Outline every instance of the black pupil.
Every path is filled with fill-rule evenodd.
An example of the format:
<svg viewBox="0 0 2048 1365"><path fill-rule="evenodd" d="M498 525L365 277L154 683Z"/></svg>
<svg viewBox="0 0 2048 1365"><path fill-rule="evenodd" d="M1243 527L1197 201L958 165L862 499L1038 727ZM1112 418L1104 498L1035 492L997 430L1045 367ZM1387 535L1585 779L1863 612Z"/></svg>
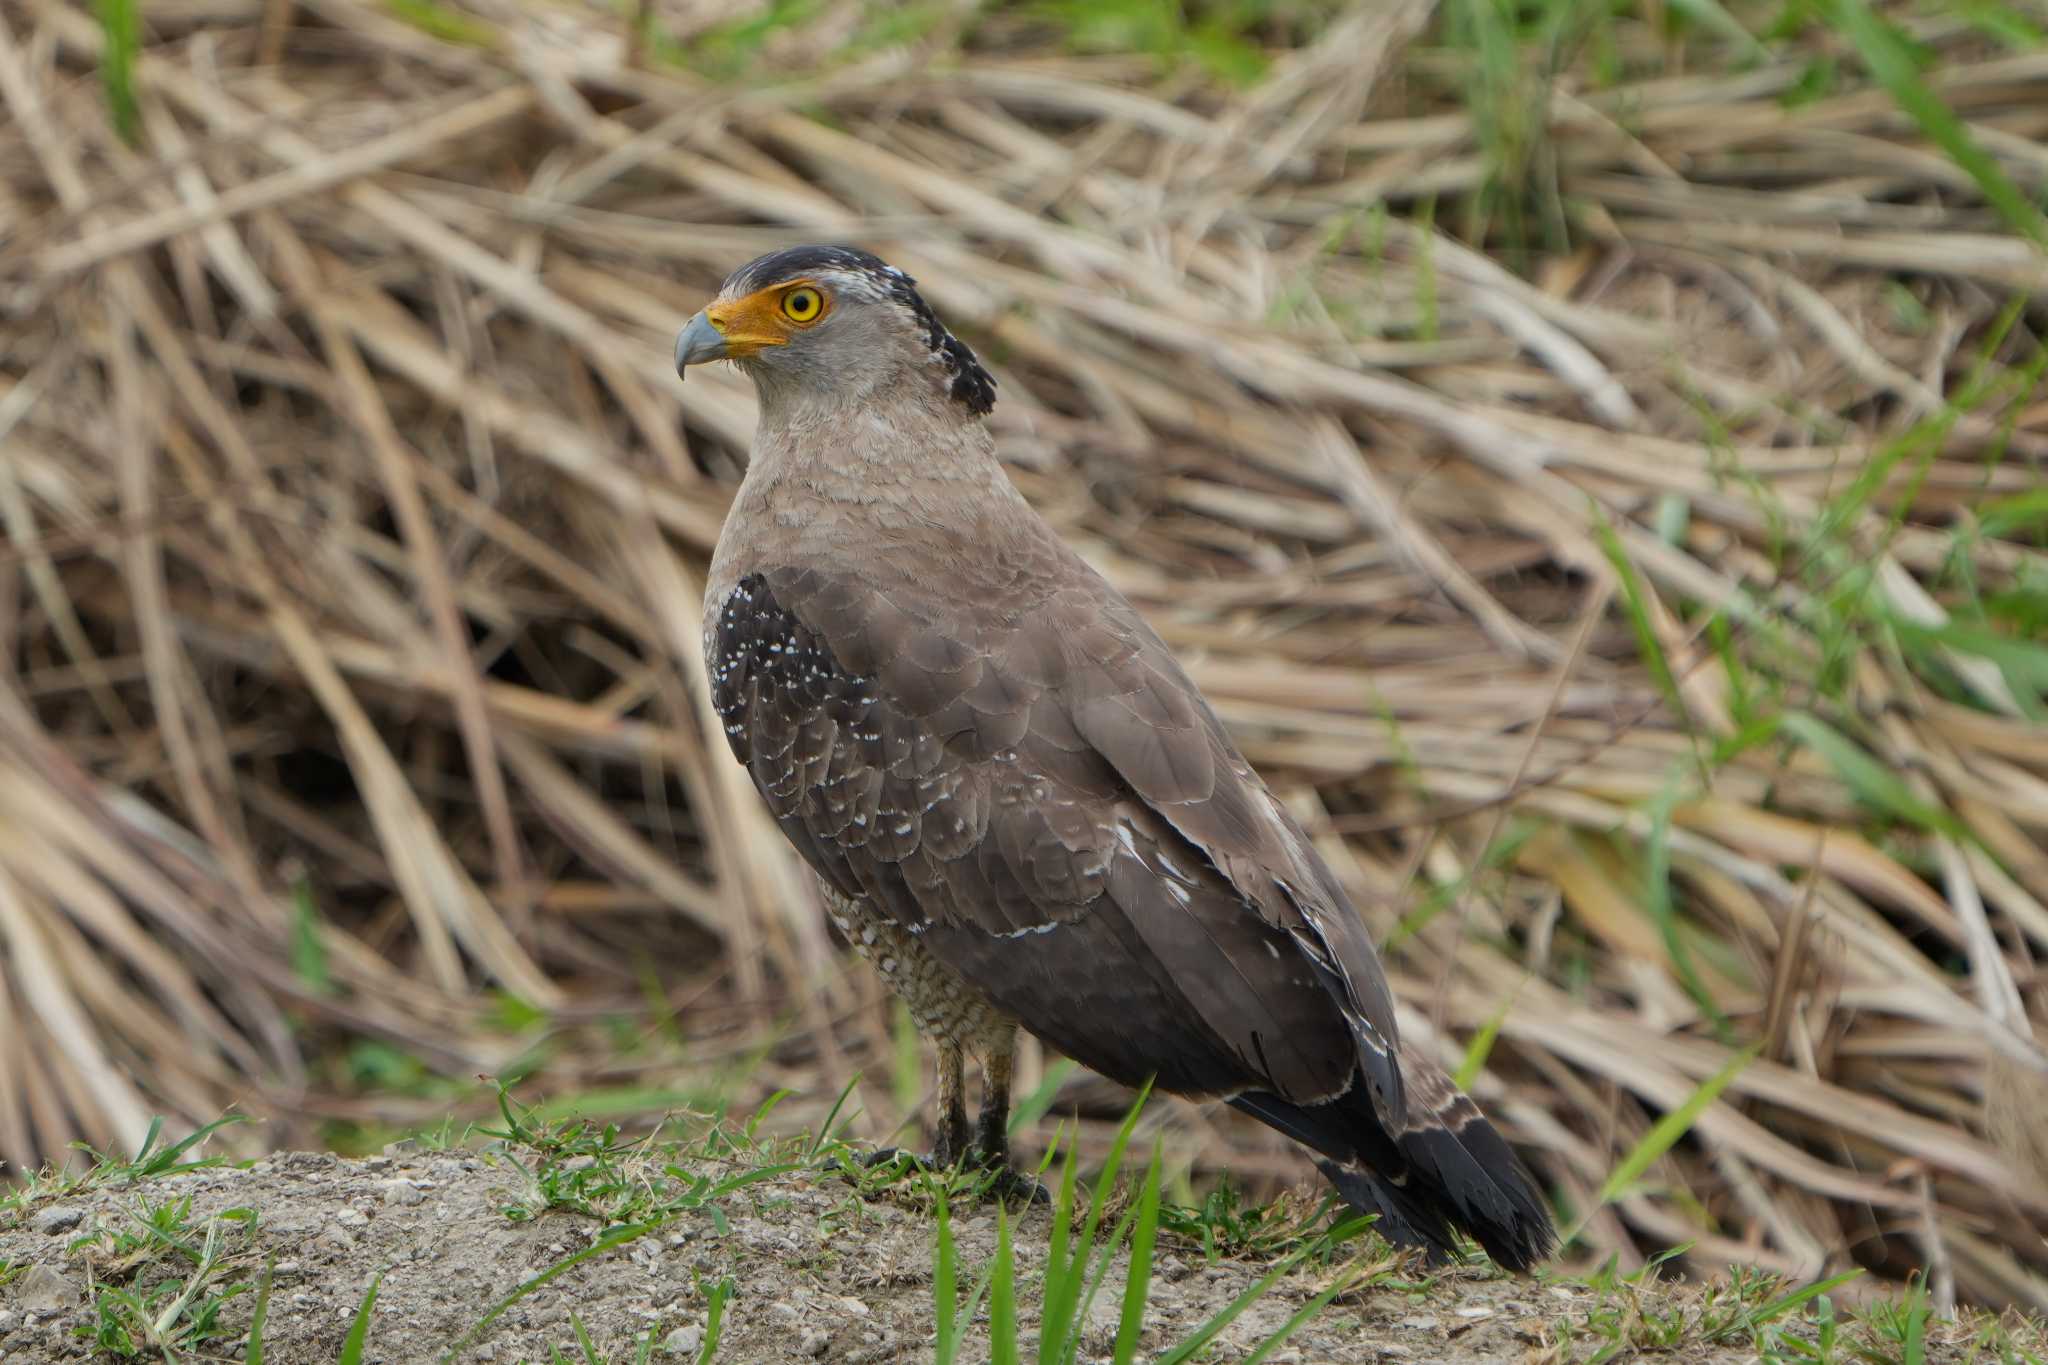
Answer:
<svg viewBox="0 0 2048 1365"><path fill-rule="evenodd" d="M811 311L814 302L813 297L808 291L798 291L790 300L792 311L799 313L806 313Z"/></svg>

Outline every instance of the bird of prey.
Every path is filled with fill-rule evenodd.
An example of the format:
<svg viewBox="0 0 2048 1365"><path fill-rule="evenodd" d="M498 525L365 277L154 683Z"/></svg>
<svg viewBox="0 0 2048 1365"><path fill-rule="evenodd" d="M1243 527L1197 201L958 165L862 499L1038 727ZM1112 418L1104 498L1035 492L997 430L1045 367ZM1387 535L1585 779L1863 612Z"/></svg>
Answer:
<svg viewBox="0 0 2048 1365"><path fill-rule="evenodd" d="M1526 1269L1549 1253L1555 1236L1542 1194L1502 1137L1435 1063L1400 1043L1389 986L1361 919L1301 828L1252 770L1172 653L1129 602L1060 539L1007 479L985 422L996 398L994 379L937 317L906 274L861 249L827 246L784 249L741 266L678 336L676 366L734 360L758 391L759 423L748 468L717 543L706 589L704 653L726 739L788 838L818 876L836 925L902 999L939 1054L935 1159L1007 1165L1006 1122L1016 1025L1113 1080L1231 1104L1307 1147L1337 1191L1393 1241L1448 1256L1460 1228L1505 1266ZM982 1063L985 1102L970 1132L961 1084L965 1053Z"/></svg>

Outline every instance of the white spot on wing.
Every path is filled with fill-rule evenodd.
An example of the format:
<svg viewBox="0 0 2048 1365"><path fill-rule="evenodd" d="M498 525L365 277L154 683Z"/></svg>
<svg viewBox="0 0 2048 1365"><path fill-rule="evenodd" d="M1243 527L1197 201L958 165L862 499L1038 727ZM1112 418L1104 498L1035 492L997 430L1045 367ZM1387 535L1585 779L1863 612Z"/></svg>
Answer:
<svg viewBox="0 0 2048 1365"><path fill-rule="evenodd" d="M1030 926L1007 932L992 935L992 937L1005 940L1016 939L1029 935L1038 935L1048 933L1061 926L1058 922L1048 922Z"/></svg>

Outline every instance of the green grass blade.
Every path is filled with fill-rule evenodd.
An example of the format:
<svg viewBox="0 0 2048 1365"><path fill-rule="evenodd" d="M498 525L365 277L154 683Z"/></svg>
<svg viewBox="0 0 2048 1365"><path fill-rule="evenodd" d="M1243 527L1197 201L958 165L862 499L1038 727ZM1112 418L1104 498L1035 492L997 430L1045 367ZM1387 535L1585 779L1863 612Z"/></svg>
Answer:
<svg viewBox="0 0 2048 1365"><path fill-rule="evenodd" d="M1007 1130L1013 1136L1030 1128L1038 1122L1049 1112L1061 1085L1078 1067L1071 1059L1061 1058L1047 1066L1040 1084L1028 1095L1016 1102L1011 1109Z"/></svg>
<svg viewBox="0 0 2048 1365"><path fill-rule="evenodd" d="M1616 574L1624 608L1641 657L1677 723L1692 738L1690 715L1673 669L1656 630L1650 606L1650 594L1633 565L1620 538L1601 510L1596 508L1595 533L1602 550ZM1695 743L1695 755L1705 777L1705 762Z"/></svg>
<svg viewBox="0 0 2048 1365"><path fill-rule="evenodd" d="M1599 1193L1596 1203L1603 1206L1631 1187L1649 1168L1686 1134L1723 1091L1757 1055L1756 1047L1752 1046L1734 1054L1720 1071L1703 1082L1680 1106L1661 1117L1610 1174Z"/></svg>
<svg viewBox="0 0 2048 1365"><path fill-rule="evenodd" d="M1817 753L1860 800L1878 811L1919 827L1965 840L1970 837L1953 816L1915 796L1899 773L1874 759L1868 752L1818 717L1808 712L1789 712L1781 718L1781 730Z"/></svg>
<svg viewBox="0 0 2048 1365"><path fill-rule="evenodd" d="M1283 1325L1257 1347L1251 1355L1245 1358L1243 1365L1260 1365L1296 1332L1357 1280L1359 1273L1355 1271L1349 1274L1335 1277L1329 1285L1297 1310Z"/></svg>
<svg viewBox="0 0 2048 1365"><path fill-rule="evenodd" d="M573 1267L635 1240L660 1226L655 1223L639 1223L614 1228L588 1247L566 1257L541 1271L510 1291L489 1309L454 1346L450 1347L441 1358L444 1363L453 1359L480 1339L494 1321L517 1302ZM707 1322L706 1341L712 1341L712 1327Z"/></svg>
<svg viewBox="0 0 2048 1365"><path fill-rule="evenodd" d="M578 1314L572 1311L570 1315L570 1321L573 1333L586 1365L606 1365L599 1356L585 1325Z"/></svg>
<svg viewBox="0 0 2048 1365"><path fill-rule="evenodd" d="M1152 1260L1159 1220L1162 1147L1156 1137L1138 1205L1138 1215L1132 1240L1124 1294L1113 1358L1115 1365L1133 1365L1143 1330L1144 1313L1152 1274Z"/></svg>
<svg viewBox="0 0 2048 1365"><path fill-rule="evenodd" d="M1921 78L1912 51L1898 31L1863 0L1833 0L1826 8L1832 26L1854 46L1871 72L1900 107L1941 150L1977 184L1979 190L2015 231L2048 247L2048 218L2006 175L1996 160L1977 143L1961 120Z"/></svg>
<svg viewBox="0 0 2048 1365"><path fill-rule="evenodd" d="M131 1163L139 1167L148 1160L150 1154L161 1134L164 1121L161 1115L151 1117Z"/></svg>
<svg viewBox="0 0 2048 1365"><path fill-rule="evenodd" d="M1071 1223L1076 1197L1076 1148L1070 1139L1063 1154L1060 1185L1053 1212L1048 1255L1043 1277L1040 1325L1039 1365L1054 1365L1058 1348L1055 1343L1064 1339L1079 1292L1078 1277L1069 1250L1072 1237Z"/></svg>
<svg viewBox="0 0 2048 1365"><path fill-rule="evenodd" d="M138 140L139 122L134 73L140 47L140 23L139 0L95 0L94 11L102 33L101 77L113 123L123 139L132 144Z"/></svg>
<svg viewBox="0 0 2048 1365"><path fill-rule="evenodd" d="M951 1365L958 1348L954 1333L957 1308L957 1256L950 1225L949 1205L944 1190L937 1193L937 1251L934 1271L935 1365Z"/></svg>
<svg viewBox="0 0 2048 1365"><path fill-rule="evenodd" d="M244 1365L264 1365L265 1355L263 1341L269 1303L272 1290L275 1261L274 1256L267 1260L260 1277L249 1330L249 1338L244 1357Z"/></svg>
<svg viewBox="0 0 2048 1365"><path fill-rule="evenodd" d="M1082 1333L1118 1248L1123 1245L1139 1210L1134 1205L1125 1210L1109 1237L1102 1241L1069 1330L1060 1345L1058 1359L1062 1365L1071 1365L1078 1359Z"/></svg>
<svg viewBox="0 0 2048 1365"><path fill-rule="evenodd" d="M446 42L492 51L500 45L499 33L493 27L436 0L383 0L384 7L395 17L431 36Z"/></svg>
<svg viewBox="0 0 2048 1365"><path fill-rule="evenodd" d="M2039 713L2042 697L2048 697L2048 645L2033 643L1988 629L1949 622L1940 626L1926 626L1894 615L1891 625L1903 642L1924 652L1940 648L1985 659L1996 666L2022 707Z"/></svg>
<svg viewBox="0 0 2048 1365"><path fill-rule="evenodd" d="M2038 536L2048 532L2048 486L1989 500L1978 505L1974 512L1980 533L1990 538L2010 538L2024 533Z"/></svg>
<svg viewBox="0 0 2048 1365"><path fill-rule="evenodd" d="M995 1262L992 1258L978 1277L960 1314L954 1340L949 1351L949 1359L956 1355L990 1291L995 1269Z"/></svg>
<svg viewBox="0 0 2048 1365"><path fill-rule="evenodd" d="M1736 19L1716 0L1669 0L1671 9L1730 40L1742 49L1747 58L1755 60L1767 60L1771 54L1746 27Z"/></svg>
<svg viewBox="0 0 2048 1365"><path fill-rule="evenodd" d="M1903 1346L1905 1365L1924 1365L1926 1358L1926 1331L1929 1315L1928 1300L1924 1290L1917 1286L1909 1304Z"/></svg>
<svg viewBox="0 0 2048 1365"><path fill-rule="evenodd" d="M1503 1003L1499 1010L1490 1016L1469 1043L1452 1079L1459 1089L1469 1091L1481 1073L1500 1032L1512 1000Z"/></svg>
<svg viewBox="0 0 2048 1365"><path fill-rule="evenodd" d="M998 1204L998 1241L989 1299L990 1365L1018 1365L1019 1349L1016 1307L1014 1249L1006 1210Z"/></svg>
<svg viewBox="0 0 2048 1365"><path fill-rule="evenodd" d="M1084 1246L1091 1245L1097 1232L1116 1177L1150 1093L1151 1084L1149 1080L1140 1089L1138 1095L1129 1109L1107 1154L1090 1203L1089 1217L1084 1228Z"/></svg>
<svg viewBox="0 0 2048 1365"><path fill-rule="evenodd" d="M703 1340L694 1365L710 1365L716 1354L722 1334L723 1314L736 1289L736 1282L730 1275L714 1286L707 1297L707 1309Z"/></svg>
<svg viewBox="0 0 2048 1365"><path fill-rule="evenodd" d="M824 1120L818 1127L812 1139L805 1147L806 1162L816 1160L820 1150L827 1141L835 1140L834 1127L860 1078L858 1071L847 1080L839 1093Z"/></svg>
<svg viewBox="0 0 2048 1365"><path fill-rule="evenodd" d="M1045 1305L1041 1315L1039 1365L1062 1365L1075 1354L1086 1303L1093 1300L1093 1288L1099 1288L1104 1267L1098 1267L1091 1278L1089 1268L1106 1205L1125 1154L1150 1093L1149 1079L1131 1106L1109 1150L1091 1196L1088 1214L1067 1255L1064 1241L1055 1238L1061 1253L1060 1260L1047 1260ZM1061 1204L1071 1214L1072 1189L1070 1183L1063 1180ZM1058 1272L1058 1296L1055 1302L1054 1290L1055 1268ZM1060 1209L1056 1209L1055 1232L1059 1232Z"/></svg>
<svg viewBox="0 0 2048 1365"><path fill-rule="evenodd" d="M1800 1308L1809 1302L1865 1274L1865 1270L1859 1267L1790 1292L1753 1311L1746 1321L1751 1328L1759 1327Z"/></svg>
<svg viewBox="0 0 2048 1365"><path fill-rule="evenodd" d="M180 1157L221 1129L254 1121L250 1116L230 1113L204 1125L171 1146L149 1155L139 1151L136 1159L137 1175L154 1177L218 1164L217 1160L211 1159L180 1165ZM150 1132L154 1135L157 1125L153 1124Z"/></svg>
<svg viewBox="0 0 2048 1365"><path fill-rule="evenodd" d="M294 976L312 994L322 996L332 994L333 987L327 952L322 936L321 917L309 883L303 876L293 883L290 902L288 957Z"/></svg>
<svg viewBox="0 0 2048 1365"><path fill-rule="evenodd" d="M1681 795L1678 772L1674 772L1648 806L1652 823L1645 844L1645 909L1658 931L1683 988L1706 1015L1718 1039L1732 1047L1736 1038L1725 1014L1698 971L1680 922L1680 913L1673 897L1670 844L1672 810Z"/></svg>
<svg viewBox="0 0 2048 1365"><path fill-rule="evenodd" d="M336 1365L361 1365L367 1345L368 1333L381 1280L381 1271L369 1283L344 1342Z"/></svg>
<svg viewBox="0 0 2048 1365"><path fill-rule="evenodd" d="M1204 1351L1212 1340L1224 1330L1286 1274L1293 1270L1307 1254L1307 1248L1290 1254L1205 1322L1190 1336L1155 1358L1155 1365L1182 1365Z"/></svg>

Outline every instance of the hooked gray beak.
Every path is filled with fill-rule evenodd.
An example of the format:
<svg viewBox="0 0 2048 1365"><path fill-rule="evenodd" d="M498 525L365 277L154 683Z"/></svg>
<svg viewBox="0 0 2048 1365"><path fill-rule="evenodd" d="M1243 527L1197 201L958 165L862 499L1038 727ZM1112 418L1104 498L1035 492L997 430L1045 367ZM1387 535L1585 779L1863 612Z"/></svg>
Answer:
<svg viewBox="0 0 2048 1365"><path fill-rule="evenodd" d="M684 377L687 366L727 358L728 354L727 340L713 325L704 312L699 311L678 335L675 351L675 361L679 378Z"/></svg>

